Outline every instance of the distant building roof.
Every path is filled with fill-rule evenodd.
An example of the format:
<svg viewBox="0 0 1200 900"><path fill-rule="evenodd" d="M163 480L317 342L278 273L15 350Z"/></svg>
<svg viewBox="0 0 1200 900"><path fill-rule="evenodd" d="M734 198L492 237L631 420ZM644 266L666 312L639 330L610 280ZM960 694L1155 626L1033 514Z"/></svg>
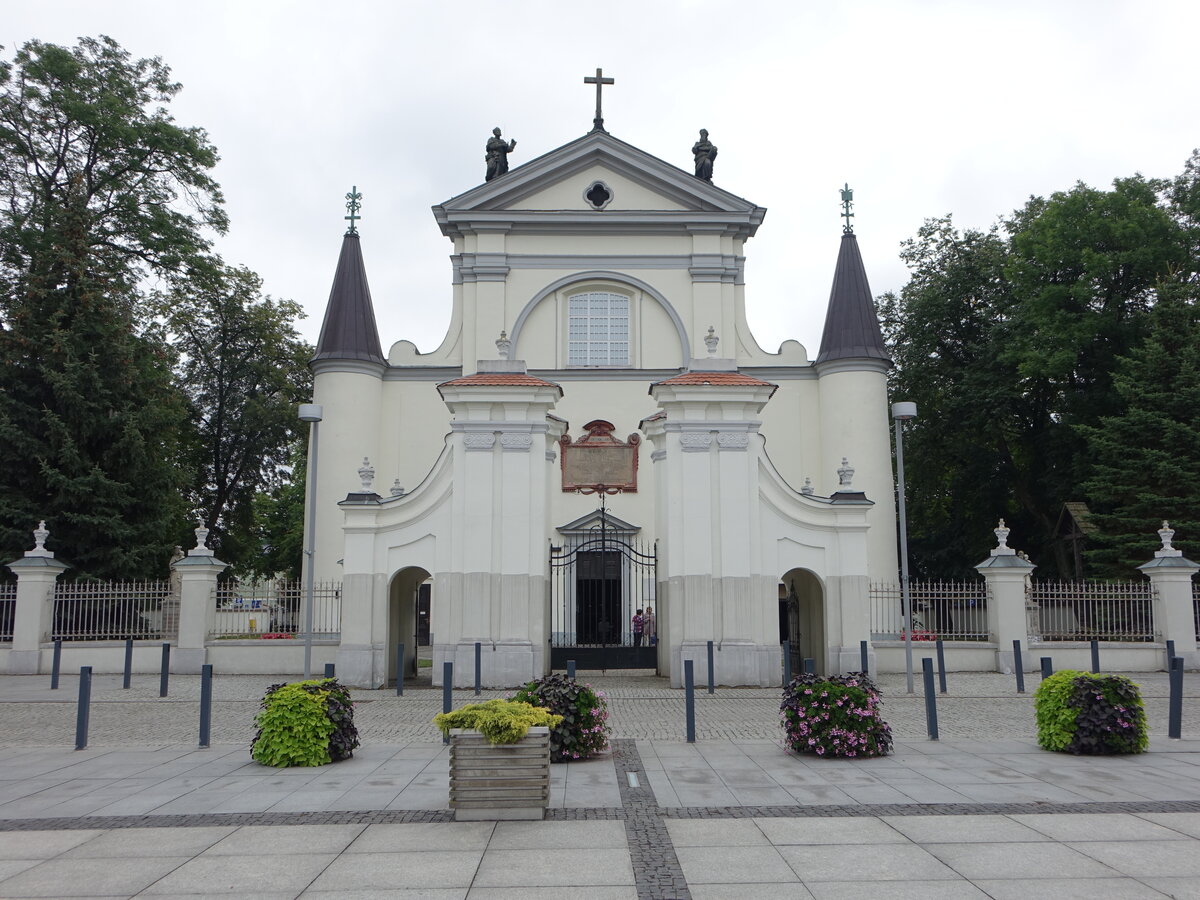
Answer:
<svg viewBox="0 0 1200 900"><path fill-rule="evenodd" d="M833 281L819 353L814 362L818 364L837 359L877 359L891 362L886 350L855 234L845 233L842 238Z"/></svg>
<svg viewBox="0 0 1200 900"><path fill-rule="evenodd" d="M385 364L378 333L358 235L347 233L344 238L314 360L360 360Z"/></svg>

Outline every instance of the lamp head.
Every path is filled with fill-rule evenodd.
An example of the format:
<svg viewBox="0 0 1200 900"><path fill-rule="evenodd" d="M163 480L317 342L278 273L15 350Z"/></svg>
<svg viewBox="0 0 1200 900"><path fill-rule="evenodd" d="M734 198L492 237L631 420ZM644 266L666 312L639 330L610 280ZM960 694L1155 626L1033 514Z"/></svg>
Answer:
<svg viewBox="0 0 1200 900"><path fill-rule="evenodd" d="M301 421L312 423L316 423L322 421L323 415L323 410L320 404L300 404L298 408L298 416Z"/></svg>
<svg viewBox="0 0 1200 900"><path fill-rule="evenodd" d="M917 415L917 403L904 401L891 404L891 415L893 419L902 420L914 419Z"/></svg>

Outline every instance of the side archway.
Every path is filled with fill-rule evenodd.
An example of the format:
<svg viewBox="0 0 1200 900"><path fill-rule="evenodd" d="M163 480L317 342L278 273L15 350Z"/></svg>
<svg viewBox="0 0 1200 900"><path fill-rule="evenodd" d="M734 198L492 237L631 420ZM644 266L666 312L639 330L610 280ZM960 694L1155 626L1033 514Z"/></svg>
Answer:
<svg viewBox="0 0 1200 900"><path fill-rule="evenodd" d="M802 568L794 568L785 573L782 578L780 621L782 637L790 641L792 657L792 672L797 673L803 672L803 660L808 658L814 659L816 673L826 673L828 669L824 586L818 576L810 570Z"/></svg>
<svg viewBox="0 0 1200 900"><path fill-rule="evenodd" d="M430 573L420 566L408 566L394 574L389 584L388 601L388 636L386 649L387 669L386 683L395 684L398 644L402 643L406 646L404 652L405 678L418 676L418 646L422 636L428 643L428 625L433 592Z"/></svg>

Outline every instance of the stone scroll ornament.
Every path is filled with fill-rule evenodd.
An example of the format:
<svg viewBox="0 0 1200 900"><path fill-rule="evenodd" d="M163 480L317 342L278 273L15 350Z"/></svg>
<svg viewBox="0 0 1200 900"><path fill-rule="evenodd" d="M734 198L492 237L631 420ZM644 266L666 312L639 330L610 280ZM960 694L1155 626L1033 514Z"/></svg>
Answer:
<svg viewBox="0 0 1200 900"><path fill-rule="evenodd" d="M627 441L620 441L612 435L615 425L603 420L593 420L584 426L585 434L574 441L567 433L559 439L563 492L604 489L608 491L637 492L638 450L641 440L638 434L630 434Z"/></svg>

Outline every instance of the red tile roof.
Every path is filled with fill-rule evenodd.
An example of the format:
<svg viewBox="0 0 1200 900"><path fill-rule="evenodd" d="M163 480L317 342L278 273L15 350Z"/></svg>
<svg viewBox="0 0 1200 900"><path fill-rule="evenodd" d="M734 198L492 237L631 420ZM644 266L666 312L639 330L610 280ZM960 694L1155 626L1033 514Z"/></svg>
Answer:
<svg viewBox="0 0 1200 900"><path fill-rule="evenodd" d="M560 387L556 384L524 373L478 373L473 375L461 377L444 383L440 386L540 386Z"/></svg>
<svg viewBox="0 0 1200 900"><path fill-rule="evenodd" d="M713 372L691 371L667 379L658 383L673 385L725 385L748 386L761 386L776 387L772 384L737 372Z"/></svg>

